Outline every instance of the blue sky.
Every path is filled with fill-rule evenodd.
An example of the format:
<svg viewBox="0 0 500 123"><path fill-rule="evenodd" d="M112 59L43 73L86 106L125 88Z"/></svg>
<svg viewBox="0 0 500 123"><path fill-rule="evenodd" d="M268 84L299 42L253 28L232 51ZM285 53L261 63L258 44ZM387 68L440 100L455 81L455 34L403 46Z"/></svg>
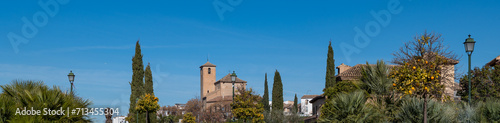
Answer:
<svg viewBox="0 0 500 123"><path fill-rule="evenodd" d="M161 106L183 103L199 95L199 66L205 63L208 55L211 63L217 65L217 80L234 70L241 79L248 81L248 85L262 95L265 72L269 74L268 79L271 88L275 69L279 71L283 80L284 100L292 100L295 93L300 97L306 94L320 94L324 86L327 46L330 39L335 53L335 65L343 63L351 66L367 62L374 63L380 59L389 61L393 58L392 53L416 35L426 31L440 33L449 49L461 57L460 62L456 67L458 74L464 74L467 66L467 57L462 44L469 33L477 41L472 62L472 67L480 67L500 54L497 47L500 43L497 35L500 31L500 2L492 0L476 1L467 0L459 1L391 0L377 1L337 1L333 2L321 1L253 1L243 0L230 3L224 0L182 1L158 1L152 0L134 1L130 0L114 1L105 1L41 0L42 3L57 3L57 11L45 11L38 1L24 0L4 1L0 5L0 57L0 85L7 84L16 79L42 80L48 85L56 85L68 91L70 85L66 76L71 69L76 75L75 90L78 95L93 101L95 107L115 106L121 108L120 115L127 115L132 72L131 61L134 52L135 42L139 40L142 47L143 61L151 64L154 78L155 94L159 97ZM367 35L367 40L360 38L356 28ZM388 13L390 20L384 16L378 18L372 14ZM37 31L25 29L31 22ZM217 12L214 3L227 11ZM104 116L93 117L97 121L103 120ZM8 37L17 37L12 42ZM54 10L54 5L48 8Z"/></svg>

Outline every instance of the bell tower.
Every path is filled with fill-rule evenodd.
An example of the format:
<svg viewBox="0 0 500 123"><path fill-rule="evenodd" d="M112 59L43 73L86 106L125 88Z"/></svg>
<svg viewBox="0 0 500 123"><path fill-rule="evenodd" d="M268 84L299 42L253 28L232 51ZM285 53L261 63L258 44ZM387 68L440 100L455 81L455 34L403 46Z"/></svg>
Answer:
<svg viewBox="0 0 500 123"><path fill-rule="evenodd" d="M202 99L206 97L206 95L210 93L215 91L215 87L214 83L216 82L216 65L213 64L207 61L204 65L200 66L200 98Z"/></svg>

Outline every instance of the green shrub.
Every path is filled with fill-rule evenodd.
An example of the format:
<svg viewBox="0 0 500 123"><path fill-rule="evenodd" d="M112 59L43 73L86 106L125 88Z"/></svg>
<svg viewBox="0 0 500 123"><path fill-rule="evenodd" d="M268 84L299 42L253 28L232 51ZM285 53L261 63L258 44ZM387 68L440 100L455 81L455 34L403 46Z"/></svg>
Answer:
<svg viewBox="0 0 500 123"><path fill-rule="evenodd" d="M321 122L379 122L382 116L373 109L365 104L367 100L365 93L361 91L357 91L351 93L343 94L339 94L333 98L329 101L327 101L325 105L330 105L328 106L323 106L321 109L322 114L320 116L318 121Z"/></svg>
<svg viewBox="0 0 500 123"><path fill-rule="evenodd" d="M48 115L43 115L43 108L52 109L60 109L61 107L64 109L71 108L69 109L82 108L86 108L92 103L88 100L85 100L71 94L62 92L59 87L55 86L50 88L41 81L36 82L32 81L27 81L15 80L9 85L1 85L2 91L0 95L1 100L0 103L0 122L33 122L31 121L40 122L90 122L90 119L86 116L80 114L78 115ZM24 108L25 106L27 110L32 108L35 110L40 110L42 115L15 115L17 108Z"/></svg>
<svg viewBox="0 0 500 123"><path fill-rule="evenodd" d="M492 98L488 99L484 102L479 102L478 105L478 111L480 112L476 112L480 115L481 119L481 122L500 122L500 100L496 99L490 99Z"/></svg>
<svg viewBox="0 0 500 123"><path fill-rule="evenodd" d="M457 115L458 117L457 111L453 103L442 103L433 99L429 99L427 105L427 118L428 122L432 123L436 122L440 123L445 122L447 123L452 122L457 122ZM423 114L424 99L420 98L412 97L406 97L403 101L398 114L397 119L402 122L423 122Z"/></svg>

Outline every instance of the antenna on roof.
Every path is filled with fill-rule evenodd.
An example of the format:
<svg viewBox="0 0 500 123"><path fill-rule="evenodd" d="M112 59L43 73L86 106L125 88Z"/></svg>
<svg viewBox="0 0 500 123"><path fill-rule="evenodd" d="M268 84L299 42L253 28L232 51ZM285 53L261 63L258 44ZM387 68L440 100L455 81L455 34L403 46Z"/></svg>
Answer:
<svg viewBox="0 0 500 123"><path fill-rule="evenodd" d="M207 53L207 63L209 60L209 53Z"/></svg>

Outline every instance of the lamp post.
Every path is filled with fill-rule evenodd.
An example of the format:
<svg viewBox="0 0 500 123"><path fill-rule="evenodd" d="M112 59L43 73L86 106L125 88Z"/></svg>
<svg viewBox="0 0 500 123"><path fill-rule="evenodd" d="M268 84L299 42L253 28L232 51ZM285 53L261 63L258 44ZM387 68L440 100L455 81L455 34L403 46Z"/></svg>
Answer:
<svg viewBox="0 0 500 123"><path fill-rule="evenodd" d="M70 93L72 94L73 86L74 79L75 77L74 72L73 74L71 70L70 69L70 73L67 75L70 83L71 85L71 89Z"/></svg>
<svg viewBox="0 0 500 123"><path fill-rule="evenodd" d="M468 78L469 82L468 86L469 84L468 92L469 92L468 96L469 100L468 99L469 106L471 103L471 55L474 50L474 48L475 42L473 38L470 38L471 35L469 33L468 37L463 44L464 44L465 50L468 55Z"/></svg>
<svg viewBox="0 0 500 123"><path fill-rule="evenodd" d="M233 96L232 94L232 100L234 104L234 92L235 94L234 89L234 85L236 80L237 74L236 76L235 72L234 70L232 74L231 75L232 87L233 91L232 92ZM234 120L234 113L232 117L233 117L232 120L233 118L233 122Z"/></svg>

